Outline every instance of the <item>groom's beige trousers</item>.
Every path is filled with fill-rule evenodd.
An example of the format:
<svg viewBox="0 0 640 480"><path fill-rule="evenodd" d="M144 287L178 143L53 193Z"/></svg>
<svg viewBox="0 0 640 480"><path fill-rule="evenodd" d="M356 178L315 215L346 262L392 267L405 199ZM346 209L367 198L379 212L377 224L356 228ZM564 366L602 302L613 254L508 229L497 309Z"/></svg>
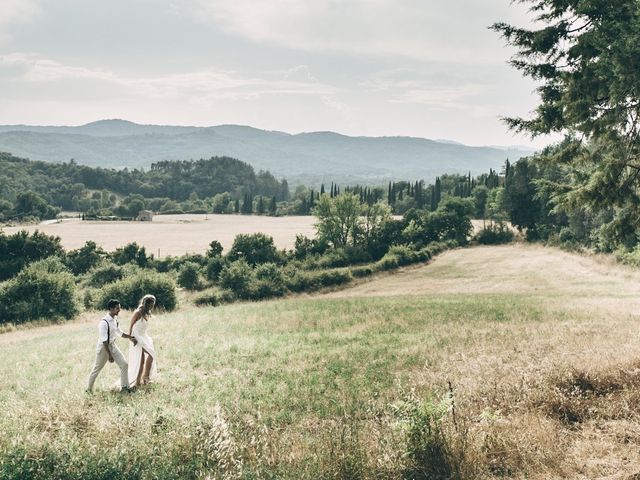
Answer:
<svg viewBox="0 0 640 480"><path fill-rule="evenodd" d="M102 348L97 352L94 366L90 374L88 381L87 390L92 391L96 379L99 373L108 361L109 356L106 347L102 346ZM123 388L129 386L128 371L128 364L119 348L113 342L110 347L115 363L120 367L121 379L121 385Z"/></svg>

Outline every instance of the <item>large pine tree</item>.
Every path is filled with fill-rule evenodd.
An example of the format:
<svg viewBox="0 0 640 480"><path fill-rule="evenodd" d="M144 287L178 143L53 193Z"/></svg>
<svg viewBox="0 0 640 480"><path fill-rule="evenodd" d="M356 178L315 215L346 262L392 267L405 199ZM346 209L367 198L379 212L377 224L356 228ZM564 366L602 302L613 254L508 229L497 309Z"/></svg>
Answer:
<svg viewBox="0 0 640 480"><path fill-rule="evenodd" d="M511 60L512 65L539 83L540 102L531 118L509 118L505 120L512 129L536 135L557 132L567 136L567 140L543 155L546 159L580 173L581 181L568 185L558 185L556 202L572 205L584 205L594 210L613 209L620 218L632 218L637 226L640 222L640 1L634 0L519 0L531 6L530 12L537 22L535 28L519 28L503 23L497 23L491 26L518 50ZM511 172L506 171L508 184Z"/></svg>

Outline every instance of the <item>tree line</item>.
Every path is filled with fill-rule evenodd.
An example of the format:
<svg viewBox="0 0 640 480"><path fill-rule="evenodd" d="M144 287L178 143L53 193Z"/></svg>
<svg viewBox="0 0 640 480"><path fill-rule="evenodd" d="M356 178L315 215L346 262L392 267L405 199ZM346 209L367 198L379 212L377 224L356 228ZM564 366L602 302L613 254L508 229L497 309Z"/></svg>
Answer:
<svg viewBox="0 0 640 480"><path fill-rule="evenodd" d="M154 163L149 171L140 170L96 168L80 165L72 161L60 164L22 159L7 153L0 153L0 220L33 216L41 219L52 218L62 209L105 215L135 216L142 208L168 211L175 210L204 211L208 210L233 211L234 201L242 199L248 195L252 198L258 197L278 201L286 200L290 194L286 179L278 180L268 172L261 171L256 173L250 165L230 157L216 157L194 161L167 161Z"/></svg>
<svg viewBox="0 0 640 480"><path fill-rule="evenodd" d="M535 28L522 28L498 22L492 26L516 51L510 62L517 69L538 82L539 104L530 118L506 118L506 124L513 129L534 136L552 133L562 134L564 139L531 158L518 161L507 179L508 189L506 201L509 208L511 221L526 232L527 237L569 246L584 247L604 252L617 252L622 258L640 265L640 3L636 0L609 2L602 0L524 0L533 16Z"/></svg>

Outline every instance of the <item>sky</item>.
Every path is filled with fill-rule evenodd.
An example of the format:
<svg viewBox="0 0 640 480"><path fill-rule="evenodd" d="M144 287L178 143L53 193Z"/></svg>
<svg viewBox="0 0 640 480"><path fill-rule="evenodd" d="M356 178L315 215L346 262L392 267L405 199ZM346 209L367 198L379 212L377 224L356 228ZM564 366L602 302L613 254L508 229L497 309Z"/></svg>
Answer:
<svg viewBox="0 0 640 480"><path fill-rule="evenodd" d="M0 124L78 125L102 119L118 118L146 124L199 125L238 124L287 132L333 131L352 136L410 136L458 141L470 145L520 145L543 146L551 140L543 138L532 139L509 131L499 117L529 115L538 102L534 84L506 63L515 51L487 26L499 20L526 27L530 16L522 5L503 0L115 0L0 0Z"/></svg>

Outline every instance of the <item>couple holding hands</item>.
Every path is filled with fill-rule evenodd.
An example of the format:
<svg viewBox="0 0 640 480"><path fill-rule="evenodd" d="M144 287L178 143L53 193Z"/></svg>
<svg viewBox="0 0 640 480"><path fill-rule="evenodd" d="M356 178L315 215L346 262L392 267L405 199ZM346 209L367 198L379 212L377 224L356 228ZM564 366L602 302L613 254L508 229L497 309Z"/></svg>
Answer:
<svg viewBox="0 0 640 480"><path fill-rule="evenodd" d="M147 383L155 376L157 368L157 361L152 339L147 333L148 325L156 300L153 295L145 295L134 312L131 320L128 334L122 331L118 324L117 316L120 311L121 306L119 301L114 299L107 303L108 314L99 321L98 328L98 341L94 366L88 379L87 392L92 392L95 381L99 373L107 362L116 363L120 369L120 384L122 392L130 392L134 388ZM115 342L117 336L131 340L127 361Z"/></svg>

